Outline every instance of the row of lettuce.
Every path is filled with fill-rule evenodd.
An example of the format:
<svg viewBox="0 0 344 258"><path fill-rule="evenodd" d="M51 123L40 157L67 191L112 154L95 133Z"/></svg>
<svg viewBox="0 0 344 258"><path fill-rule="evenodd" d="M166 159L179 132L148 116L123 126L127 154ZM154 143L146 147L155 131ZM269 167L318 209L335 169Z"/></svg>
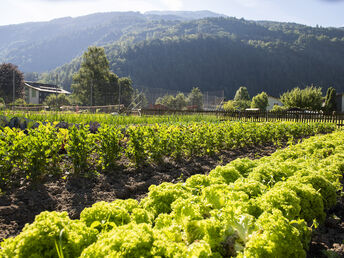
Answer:
<svg viewBox="0 0 344 258"><path fill-rule="evenodd" d="M310 242L311 232L315 225L324 221L327 211L335 205L337 196L341 187L340 181L344 170L344 131L338 131L328 135L314 136L297 145L292 145L285 149L276 151L273 155L256 160L238 159L224 166L219 166L206 175L194 175L182 183L163 183L157 186L150 186L148 195L139 202L132 199L122 200L118 199L110 203L99 202L81 212L80 220L71 220L66 212L41 212L32 224L27 224L18 236L4 240L1 244L0 256L5 257L232 257L305 257Z"/></svg>
<svg viewBox="0 0 344 258"><path fill-rule="evenodd" d="M16 181L17 183L21 179L38 180L47 175L61 175L66 171L77 176L111 169L117 166L124 159L129 160L131 165L140 166L146 163L162 163L167 156L176 159L215 154L222 151L245 147L290 141L317 133L327 133L335 130L335 124L317 123L312 124L288 122L280 123L252 123L232 122L210 123L199 123L177 124L172 125L164 124L146 125L122 127L105 125L99 127L97 133L90 133L88 126L79 125L66 129L58 128L53 124L48 123L25 131L19 129L6 127L0 129L0 187L5 187Z"/></svg>

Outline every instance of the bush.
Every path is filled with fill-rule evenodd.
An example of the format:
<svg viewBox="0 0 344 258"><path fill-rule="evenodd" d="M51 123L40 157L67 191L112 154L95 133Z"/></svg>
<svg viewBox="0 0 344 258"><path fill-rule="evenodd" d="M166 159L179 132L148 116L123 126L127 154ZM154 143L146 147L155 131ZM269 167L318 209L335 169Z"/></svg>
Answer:
<svg viewBox="0 0 344 258"><path fill-rule="evenodd" d="M69 97L65 94L61 94L55 95L57 94L51 94L45 98L44 105L47 105L51 107L55 107L59 108L61 106L67 106L71 105L71 101Z"/></svg>

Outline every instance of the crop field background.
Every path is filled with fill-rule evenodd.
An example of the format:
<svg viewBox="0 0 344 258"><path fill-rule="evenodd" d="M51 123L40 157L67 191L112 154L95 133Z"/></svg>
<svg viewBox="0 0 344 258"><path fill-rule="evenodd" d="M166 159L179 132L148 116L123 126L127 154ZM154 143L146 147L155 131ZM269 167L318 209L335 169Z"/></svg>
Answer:
<svg viewBox="0 0 344 258"><path fill-rule="evenodd" d="M221 121L215 116L183 116L131 117L90 114L31 113L24 116L38 123L30 128L18 128L0 125L0 214L1 242L0 257L102 257L106 256L131 257L301 257L316 255L341 255L340 231L336 231L330 239L320 239L329 221L339 229L344 229L341 192L344 167L344 132L331 123L266 122L262 123ZM321 251L317 246L317 242L340 245L338 249ZM21 114L8 112L3 120L9 121Z"/></svg>

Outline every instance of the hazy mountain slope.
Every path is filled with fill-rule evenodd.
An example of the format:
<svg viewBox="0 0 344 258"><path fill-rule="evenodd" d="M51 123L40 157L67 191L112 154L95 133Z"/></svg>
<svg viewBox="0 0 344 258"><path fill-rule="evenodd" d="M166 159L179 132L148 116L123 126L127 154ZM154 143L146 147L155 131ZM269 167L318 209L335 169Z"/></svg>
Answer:
<svg viewBox="0 0 344 258"><path fill-rule="evenodd" d="M287 90L297 86L303 87L312 84L326 88L333 85L340 91L344 91L344 31L340 29L326 28L313 28L298 24L267 22L255 22L232 18L209 18L176 23L173 27L159 22L151 23L151 28L137 27L121 37L121 44L112 44L105 46L112 70L120 76L131 76L135 85L156 88L164 88L184 91L188 91L194 86L198 86L203 90L225 90L226 96L232 97L236 89L242 85L248 86L251 96L264 90L273 95L278 95ZM60 74L59 78L66 88L70 87L72 75L79 67L80 58L55 70Z"/></svg>
<svg viewBox="0 0 344 258"><path fill-rule="evenodd" d="M165 16L157 13L151 14L143 14L136 12L112 12L110 13L100 13L74 18L68 17L45 22L26 23L17 25L0 26L0 62L10 62L18 65L21 70L25 72L39 72L48 71L70 61L74 58L81 55L86 48L91 45L105 45L117 41L125 34L140 27L146 29L154 25L155 21L166 20L160 23L170 27L180 21L194 19L193 16L198 17L207 17L203 15L210 15L215 16L216 14L209 12L197 12L183 13L173 12L173 19L170 14Z"/></svg>

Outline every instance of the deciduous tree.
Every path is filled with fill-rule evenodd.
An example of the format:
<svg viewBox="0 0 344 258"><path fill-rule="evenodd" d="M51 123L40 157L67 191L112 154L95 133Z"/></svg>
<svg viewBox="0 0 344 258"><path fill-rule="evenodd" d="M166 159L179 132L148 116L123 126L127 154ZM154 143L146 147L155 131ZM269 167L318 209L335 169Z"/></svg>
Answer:
<svg viewBox="0 0 344 258"><path fill-rule="evenodd" d="M243 100L248 101L250 100L250 98L247 88L245 86L241 86L236 92L234 99L234 101L239 101Z"/></svg>
<svg viewBox="0 0 344 258"><path fill-rule="evenodd" d="M4 100L6 104L7 103L13 102L13 77L14 75L15 93L15 99L19 98L23 98L24 94L24 79L23 74L22 72L18 70L18 67L10 63L4 63L0 65L0 98L1 96Z"/></svg>
<svg viewBox="0 0 344 258"><path fill-rule="evenodd" d="M322 95L321 88L319 87L309 86L304 89L299 89L301 88L297 87L290 91L283 93L280 98L282 103L288 108L292 108L295 107L303 109L316 111L321 109L322 103Z"/></svg>
<svg viewBox="0 0 344 258"><path fill-rule="evenodd" d="M73 83L72 85L73 93L80 104L87 105L103 105L114 104L118 102L118 98L116 98L119 88L119 83L117 75L116 75L110 71L108 59L105 54L104 48L92 46L83 54L83 58L80 69L73 77Z"/></svg>
<svg viewBox="0 0 344 258"><path fill-rule="evenodd" d="M190 93L189 93L188 97L188 101L189 105L193 106L197 106L197 109L202 109L203 107L203 95L199 88L198 87L194 87Z"/></svg>
<svg viewBox="0 0 344 258"><path fill-rule="evenodd" d="M258 94L252 98L251 107L252 108L259 108L261 110L265 111L268 105L268 97L267 93L263 92L259 94Z"/></svg>
<svg viewBox="0 0 344 258"><path fill-rule="evenodd" d="M325 98L325 102L324 111L327 112L331 112L336 111L337 106L336 105L336 89L332 87L328 88Z"/></svg>

